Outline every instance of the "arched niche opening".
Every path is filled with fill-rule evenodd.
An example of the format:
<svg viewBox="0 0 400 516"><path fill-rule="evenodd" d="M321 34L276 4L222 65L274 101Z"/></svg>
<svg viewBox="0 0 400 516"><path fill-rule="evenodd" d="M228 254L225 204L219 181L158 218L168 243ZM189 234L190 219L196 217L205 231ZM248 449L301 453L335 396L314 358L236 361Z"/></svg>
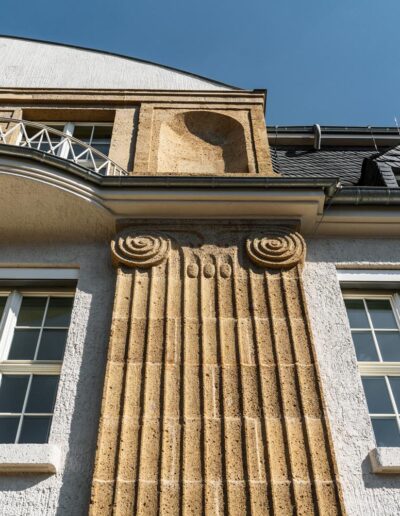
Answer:
<svg viewBox="0 0 400 516"><path fill-rule="evenodd" d="M249 169L244 129L241 123L229 116L220 113L198 110L179 113L161 124L157 164L157 171L167 173L196 174L248 173Z"/></svg>

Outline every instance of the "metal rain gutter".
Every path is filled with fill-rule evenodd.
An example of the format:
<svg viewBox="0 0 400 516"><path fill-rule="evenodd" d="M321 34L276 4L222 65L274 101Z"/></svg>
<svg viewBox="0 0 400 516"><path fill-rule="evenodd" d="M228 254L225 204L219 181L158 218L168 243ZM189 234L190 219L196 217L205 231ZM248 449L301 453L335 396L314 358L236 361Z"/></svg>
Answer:
<svg viewBox="0 0 400 516"><path fill-rule="evenodd" d="M332 205L351 205L355 206L366 205L379 205L383 206L394 205L400 206L400 188L374 187L342 187L338 178L302 178L267 176L236 177L232 176L226 177L204 176L140 176L136 175L126 176L103 176L71 162L34 149L30 149L14 146L0 144L0 155L6 155L21 158L32 159L63 170L88 182L107 188L182 188L247 190L252 189L322 189L326 196L326 202Z"/></svg>
<svg viewBox="0 0 400 516"><path fill-rule="evenodd" d="M206 176L179 176L169 175L158 176L144 175L104 176L64 159L33 149L0 144L0 155L4 155L34 160L63 170L87 181L104 187L117 188L195 188L228 189L280 189L284 188L317 189L322 189L329 198L341 187L338 178L297 178L270 176L230 176L226 177Z"/></svg>
<svg viewBox="0 0 400 516"><path fill-rule="evenodd" d="M329 202L333 205L352 205L358 206L362 205L389 206L397 205L400 206L400 188L374 187L346 187L337 191L332 197Z"/></svg>

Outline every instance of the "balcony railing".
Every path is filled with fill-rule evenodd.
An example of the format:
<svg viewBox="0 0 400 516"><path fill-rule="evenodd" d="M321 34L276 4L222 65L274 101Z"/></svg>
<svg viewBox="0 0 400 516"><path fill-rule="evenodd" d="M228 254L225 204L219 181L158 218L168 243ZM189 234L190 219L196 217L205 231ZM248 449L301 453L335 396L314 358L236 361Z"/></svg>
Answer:
<svg viewBox="0 0 400 516"><path fill-rule="evenodd" d="M35 149L57 157L74 163L89 170L104 176L115 175L113 176L127 175L127 172L95 148L89 145L84 142L53 128L40 123L12 118L0 117L0 144L11 145L28 148Z"/></svg>

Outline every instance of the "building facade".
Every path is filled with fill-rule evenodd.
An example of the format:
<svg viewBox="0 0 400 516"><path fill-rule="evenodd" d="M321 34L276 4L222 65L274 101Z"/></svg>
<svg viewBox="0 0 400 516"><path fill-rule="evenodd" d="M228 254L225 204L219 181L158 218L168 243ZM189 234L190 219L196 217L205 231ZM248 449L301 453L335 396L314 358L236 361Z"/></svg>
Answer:
<svg viewBox="0 0 400 516"><path fill-rule="evenodd" d="M400 502L400 314L399 205L400 135L391 128L265 127L265 91L248 91L147 62L74 47L4 37L0 39L0 233L0 515L263 514L398 514Z"/></svg>

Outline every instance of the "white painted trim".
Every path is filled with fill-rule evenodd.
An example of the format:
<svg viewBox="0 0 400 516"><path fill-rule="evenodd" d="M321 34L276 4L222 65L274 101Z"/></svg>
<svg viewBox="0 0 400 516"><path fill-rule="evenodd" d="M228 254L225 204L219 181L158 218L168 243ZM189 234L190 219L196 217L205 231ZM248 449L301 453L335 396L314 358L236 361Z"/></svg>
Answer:
<svg viewBox="0 0 400 516"><path fill-rule="evenodd" d="M79 269L75 268L70 268L66 269L60 268L15 268L1 267L0 265L0 279L13 280L77 280L79 277Z"/></svg>
<svg viewBox="0 0 400 516"><path fill-rule="evenodd" d="M59 472L61 465L61 451L59 447L51 444L0 444L0 474L21 473L49 473L53 474Z"/></svg>
<svg viewBox="0 0 400 516"><path fill-rule="evenodd" d="M10 348L13 337L18 314L22 300L22 296L18 291L13 291L9 296L4 309L3 316L0 327L0 360L6 359Z"/></svg>
<svg viewBox="0 0 400 516"><path fill-rule="evenodd" d="M384 474L400 474L400 448L396 447L378 447L370 451L369 455L373 473Z"/></svg>
<svg viewBox="0 0 400 516"><path fill-rule="evenodd" d="M400 270L385 270L373 269L369 270L361 269L360 270L352 269L340 270L340 268L337 272L338 279L341 284L351 283L358 282L356 283L372 282L376 282L378 287L380 283L393 283L400 282Z"/></svg>
<svg viewBox="0 0 400 516"><path fill-rule="evenodd" d="M57 152L58 156L65 159L67 158L70 150L70 144L69 140L65 139L63 139L63 141ZM62 130L66 135L71 136L73 135L75 125L71 122L66 122Z"/></svg>
<svg viewBox="0 0 400 516"><path fill-rule="evenodd" d="M362 376L400 376L400 362L358 362L358 367L359 371Z"/></svg>
<svg viewBox="0 0 400 516"><path fill-rule="evenodd" d="M39 361L35 362L31 361L11 361L5 360L0 362L0 374L32 374L59 375L61 372L62 363L58 361Z"/></svg>

